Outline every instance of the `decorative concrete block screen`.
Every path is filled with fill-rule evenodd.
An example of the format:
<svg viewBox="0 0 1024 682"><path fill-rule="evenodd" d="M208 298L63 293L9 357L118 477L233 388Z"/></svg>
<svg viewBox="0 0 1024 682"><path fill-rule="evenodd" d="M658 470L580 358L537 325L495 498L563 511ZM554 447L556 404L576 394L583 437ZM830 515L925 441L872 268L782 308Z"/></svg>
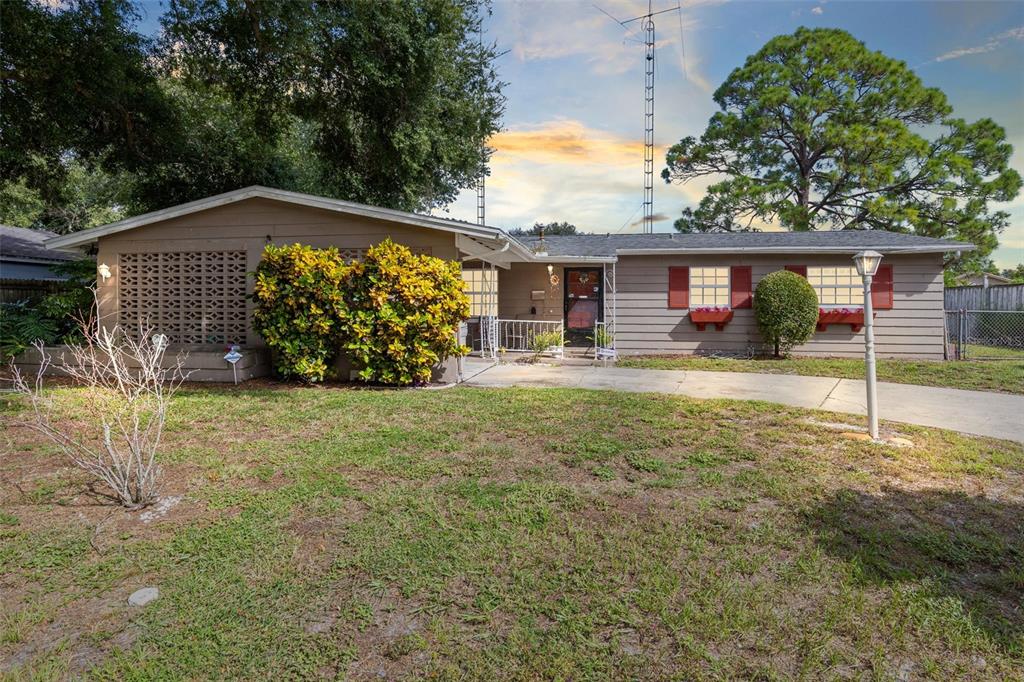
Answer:
<svg viewBox="0 0 1024 682"><path fill-rule="evenodd" d="M118 297L119 301L119 324L129 333L138 333L141 324L167 336L170 343L196 345L245 343L247 325L246 304L246 253L242 251L210 251L206 252L122 253L119 257Z"/></svg>

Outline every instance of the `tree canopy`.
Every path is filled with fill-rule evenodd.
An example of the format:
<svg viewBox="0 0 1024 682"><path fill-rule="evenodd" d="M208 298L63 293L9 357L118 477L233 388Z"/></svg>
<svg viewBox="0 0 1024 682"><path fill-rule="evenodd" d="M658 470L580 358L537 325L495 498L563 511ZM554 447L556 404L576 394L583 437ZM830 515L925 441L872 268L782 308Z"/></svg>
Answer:
<svg viewBox="0 0 1024 682"><path fill-rule="evenodd" d="M982 259L998 245L997 236L1007 223L1008 213L990 210L988 202L1012 200L1022 186L1019 174L1007 166L1012 150L1001 127L988 118L971 123L955 117L941 90L927 87L905 63L871 50L842 30L799 28L794 34L775 37L729 76L713 95L721 110L713 115L700 139L688 136L669 149L663 179L682 183L705 176L715 180L696 209L685 209L675 228L683 232L757 229L767 222L792 230L831 229L881 229L960 239L978 244Z"/></svg>
<svg viewBox="0 0 1024 682"><path fill-rule="evenodd" d="M102 190L90 212L152 210L256 183L407 210L424 210L450 203L461 189L473 186L488 153L484 143L498 129L505 101L493 65L495 46L480 42L477 31L488 0L427 0L302 3L288 1L170 0L162 17L160 39L150 39L136 32L137 10L131 0L72 0L54 7L29 0L0 2L0 67L2 75L0 220L23 223L28 215L37 226L64 231L89 226L64 220L62 213L84 186ZM112 197L105 189L113 178L119 191Z"/></svg>
<svg viewBox="0 0 1024 682"><path fill-rule="evenodd" d="M551 222L547 223L535 222L533 226L527 229L520 228L516 228L510 231L511 234L518 236L539 236L543 230L544 236L562 235L573 235L578 234L576 226L565 221L559 222Z"/></svg>

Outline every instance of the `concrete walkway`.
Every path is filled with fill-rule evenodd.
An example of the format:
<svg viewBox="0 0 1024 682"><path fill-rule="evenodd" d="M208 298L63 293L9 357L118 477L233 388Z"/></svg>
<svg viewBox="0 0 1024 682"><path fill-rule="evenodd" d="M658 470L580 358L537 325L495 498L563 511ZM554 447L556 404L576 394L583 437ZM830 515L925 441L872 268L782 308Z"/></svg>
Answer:
<svg viewBox="0 0 1024 682"><path fill-rule="evenodd" d="M465 385L493 387L571 387L671 394L702 398L724 398L769 401L793 406L862 415L866 413L865 381L859 380L772 374L634 369L618 367L526 365L493 365L468 379ZM882 419L1024 442L1024 396L880 382L878 386L879 410Z"/></svg>

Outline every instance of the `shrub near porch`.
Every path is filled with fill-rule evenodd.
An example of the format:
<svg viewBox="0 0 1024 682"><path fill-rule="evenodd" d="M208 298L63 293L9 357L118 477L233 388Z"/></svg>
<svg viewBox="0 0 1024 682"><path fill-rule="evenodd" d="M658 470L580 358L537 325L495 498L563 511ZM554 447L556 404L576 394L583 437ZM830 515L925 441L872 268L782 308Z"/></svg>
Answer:
<svg viewBox="0 0 1024 682"><path fill-rule="evenodd" d="M274 352L275 369L283 378L298 378L311 383L325 380L339 354L345 352L358 369L359 379L391 385L404 385L428 382L434 366L448 357L469 352L456 341L457 325L469 316L469 304L458 263L424 255L414 255L408 247L386 240L368 249L365 259L348 264L336 248L318 249L299 244L287 246L267 245L256 274L254 326Z"/></svg>
<svg viewBox="0 0 1024 682"><path fill-rule="evenodd" d="M845 441L817 422L829 417L774 405L576 390L375 391L252 387L186 391L178 395L166 436L167 495L183 499L152 521L94 504L77 475L54 464L51 448L12 423L17 408L8 403L0 414L7 439L0 521L0 668L14 677L197 678L269 679L347 676L352 679L415 677L505 679L922 677L1008 679L1024 675L1024 617L1019 610L1024 452L1019 445L899 426L917 446L903 449ZM123 599L143 585L159 585L162 597L143 610L130 610Z"/></svg>

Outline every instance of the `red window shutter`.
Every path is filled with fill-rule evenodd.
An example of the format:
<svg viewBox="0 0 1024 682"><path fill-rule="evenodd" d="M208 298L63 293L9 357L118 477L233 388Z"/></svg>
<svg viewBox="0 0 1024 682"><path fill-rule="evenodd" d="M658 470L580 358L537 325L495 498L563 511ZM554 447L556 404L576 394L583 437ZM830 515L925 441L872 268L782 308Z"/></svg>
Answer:
<svg viewBox="0 0 1024 682"><path fill-rule="evenodd" d="M872 305L874 310L887 310L893 308L894 295L893 290L893 268L891 264L887 265L880 265L872 281L871 292L871 297Z"/></svg>
<svg viewBox="0 0 1024 682"><path fill-rule="evenodd" d="M795 273L805 278L807 277L807 265L786 265L785 270Z"/></svg>
<svg viewBox="0 0 1024 682"><path fill-rule="evenodd" d="M689 267L669 267L669 281L668 308L688 308L689 304Z"/></svg>
<svg viewBox="0 0 1024 682"><path fill-rule="evenodd" d="M734 266L730 268L731 282L731 307L734 309L752 307L752 268L749 266Z"/></svg>

